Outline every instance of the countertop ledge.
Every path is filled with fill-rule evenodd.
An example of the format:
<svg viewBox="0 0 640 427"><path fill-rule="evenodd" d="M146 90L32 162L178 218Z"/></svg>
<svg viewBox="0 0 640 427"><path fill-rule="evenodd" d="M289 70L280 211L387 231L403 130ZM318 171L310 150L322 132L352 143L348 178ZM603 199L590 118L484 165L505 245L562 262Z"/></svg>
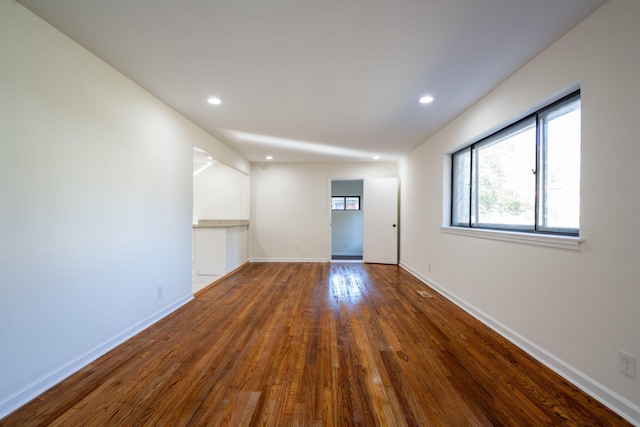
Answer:
<svg viewBox="0 0 640 427"><path fill-rule="evenodd" d="M244 226L249 226L249 220L230 219L200 219L197 224L193 224L193 228L222 228Z"/></svg>

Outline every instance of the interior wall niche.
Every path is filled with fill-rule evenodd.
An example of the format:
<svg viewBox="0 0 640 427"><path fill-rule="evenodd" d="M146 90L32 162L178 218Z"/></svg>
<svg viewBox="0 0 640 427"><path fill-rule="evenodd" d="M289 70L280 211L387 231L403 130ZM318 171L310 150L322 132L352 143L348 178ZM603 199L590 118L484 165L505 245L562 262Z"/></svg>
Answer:
<svg viewBox="0 0 640 427"><path fill-rule="evenodd" d="M208 153L195 146L193 152L193 223L197 224L199 219L249 219L249 175L229 167L217 161Z"/></svg>

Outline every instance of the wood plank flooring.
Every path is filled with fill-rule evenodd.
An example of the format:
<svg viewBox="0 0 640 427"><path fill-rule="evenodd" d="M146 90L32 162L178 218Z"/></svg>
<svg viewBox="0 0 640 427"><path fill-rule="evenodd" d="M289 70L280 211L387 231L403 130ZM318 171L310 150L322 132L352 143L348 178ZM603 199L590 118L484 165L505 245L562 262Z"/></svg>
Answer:
<svg viewBox="0 0 640 427"><path fill-rule="evenodd" d="M0 426L142 426L253 425L282 426L625 426L625 421L534 360L397 266L345 263L262 263L249 265L198 294L196 299L0 421ZM433 298L422 298L416 291L427 290Z"/></svg>

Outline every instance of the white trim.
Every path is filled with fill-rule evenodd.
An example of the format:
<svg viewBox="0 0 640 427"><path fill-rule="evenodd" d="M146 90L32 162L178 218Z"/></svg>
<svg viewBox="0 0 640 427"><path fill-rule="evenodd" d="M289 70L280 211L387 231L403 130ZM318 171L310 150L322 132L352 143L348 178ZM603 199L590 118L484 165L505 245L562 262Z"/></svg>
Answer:
<svg viewBox="0 0 640 427"><path fill-rule="evenodd" d="M0 403L0 419L6 416L60 382L105 354L111 350L179 308L193 299L193 295L189 294L150 316L119 334L106 341L66 364L53 371L10 396Z"/></svg>
<svg viewBox="0 0 640 427"><path fill-rule="evenodd" d="M405 264L401 262L400 266L421 281L437 291L449 300L520 348L534 358L610 409L636 426L640 426L640 407L587 375L561 359L480 310L447 290L432 280L425 277Z"/></svg>
<svg viewBox="0 0 640 427"><path fill-rule="evenodd" d="M452 234L503 241L517 243L557 248L577 251L581 251L581 244L585 241L577 237L557 235L539 234L498 230L480 229L475 229L459 227L441 226L441 232L448 234Z"/></svg>
<svg viewBox="0 0 640 427"><path fill-rule="evenodd" d="M327 258L278 258L265 257L261 258L251 258L249 262L256 263L272 262L276 263L281 262L304 263L326 263L331 261Z"/></svg>

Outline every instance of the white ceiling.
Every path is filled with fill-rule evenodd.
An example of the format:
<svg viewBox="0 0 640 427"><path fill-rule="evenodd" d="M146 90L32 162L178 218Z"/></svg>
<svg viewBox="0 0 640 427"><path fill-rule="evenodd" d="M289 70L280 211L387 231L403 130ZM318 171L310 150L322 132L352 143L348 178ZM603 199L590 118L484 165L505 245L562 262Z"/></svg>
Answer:
<svg viewBox="0 0 640 427"><path fill-rule="evenodd" d="M596 9L607 0L195 0L19 0L25 6L251 161L264 161L265 155L274 155L274 161L370 161L374 154L384 160L397 160L416 147ZM418 104L418 99L427 93L436 98L432 104ZM219 97L223 104L215 106L205 102L210 95Z"/></svg>

